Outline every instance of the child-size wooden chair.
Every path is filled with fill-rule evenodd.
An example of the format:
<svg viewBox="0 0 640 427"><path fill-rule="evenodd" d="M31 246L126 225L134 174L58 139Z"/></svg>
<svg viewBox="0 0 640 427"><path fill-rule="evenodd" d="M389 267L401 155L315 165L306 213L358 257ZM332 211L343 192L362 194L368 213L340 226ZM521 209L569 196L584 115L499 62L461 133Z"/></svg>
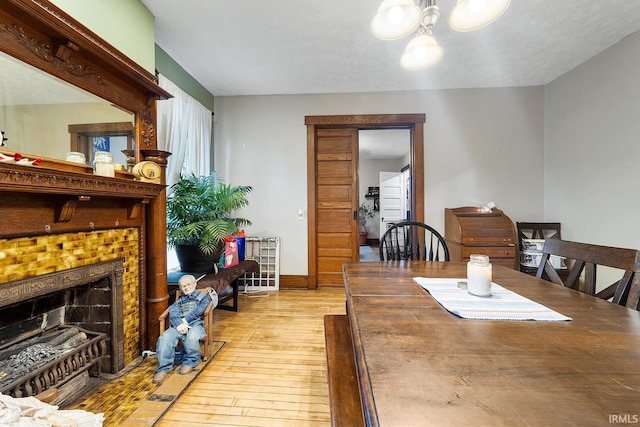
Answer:
<svg viewBox="0 0 640 427"><path fill-rule="evenodd" d="M214 304L211 300L205 311L203 319L203 324L206 334L205 338L200 342L201 358L204 362L209 358L213 340L213 314ZM160 336L167 329L170 327L168 316L169 314L169 307L159 316L159 330ZM197 290L211 294L212 288L208 287ZM176 292L176 301L180 296L180 291L179 288Z"/></svg>

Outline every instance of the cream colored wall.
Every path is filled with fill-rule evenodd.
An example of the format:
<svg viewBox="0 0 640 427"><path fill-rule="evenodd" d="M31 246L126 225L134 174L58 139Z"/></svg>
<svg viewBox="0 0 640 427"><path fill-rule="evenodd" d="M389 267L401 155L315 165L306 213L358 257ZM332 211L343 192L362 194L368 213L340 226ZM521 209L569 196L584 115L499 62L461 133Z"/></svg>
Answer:
<svg viewBox="0 0 640 427"><path fill-rule="evenodd" d="M638 172L640 160L640 80L638 74L640 67L640 32L629 36L607 50L547 85L545 92L545 220L562 222L562 234L564 239L621 247L640 248L640 224L637 213L640 206L638 195Z"/></svg>
<svg viewBox="0 0 640 427"><path fill-rule="evenodd" d="M277 236L281 238L281 275L307 275L307 160L305 115L402 113L425 113L425 220L443 232L443 211L445 207L481 205L492 200L514 220L536 220L543 217L543 126L544 88L540 87L315 95L215 97L214 137L215 143L215 168L220 175L233 184L253 185L256 189L250 196L250 205L242 214L253 221L253 226L246 228L250 235ZM298 208L305 209L305 220L297 220Z"/></svg>
<svg viewBox="0 0 640 427"><path fill-rule="evenodd" d="M155 66L155 44L154 17L141 2L129 0L110 0L106 1L88 0L51 0L54 4L79 21L148 71L154 74Z"/></svg>
<svg viewBox="0 0 640 427"><path fill-rule="evenodd" d="M66 153L70 151L70 137L68 125L73 124L81 124L115 122L133 122L132 115L105 103L87 103L83 104L63 104L64 109L59 105L28 105L0 108L6 120L6 133L11 136L11 150L23 153L32 153L38 156L60 159L65 159ZM13 116L20 119L11 119ZM37 150L33 150L37 144Z"/></svg>

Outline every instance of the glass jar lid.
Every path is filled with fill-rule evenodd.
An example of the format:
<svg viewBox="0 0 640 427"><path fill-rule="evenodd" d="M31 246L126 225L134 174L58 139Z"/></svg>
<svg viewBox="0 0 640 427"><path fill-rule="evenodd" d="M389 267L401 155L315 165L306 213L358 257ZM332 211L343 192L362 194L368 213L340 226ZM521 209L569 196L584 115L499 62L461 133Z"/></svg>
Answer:
<svg viewBox="0 0 640 427"><path fill-rule="evenodd" d="M470 257L470 263L480 265L488 265L489 263L489 258L487 255L479 254L471 254Z"/></svg>
<svg viewBox="0 0 640 427"><path fill-rule="evenodd" d="M113 160L112 155L110 152L102 151L96 151L94 155L94 158L96 162L104 162L111 163Z"/></svg>
<svg viewBox="0 0 640 427"><path fill-rule="evenodd" d="M77 163L85 163L86 159L85 155L81 152L67 152L65 159L67 161Z"/></svg>

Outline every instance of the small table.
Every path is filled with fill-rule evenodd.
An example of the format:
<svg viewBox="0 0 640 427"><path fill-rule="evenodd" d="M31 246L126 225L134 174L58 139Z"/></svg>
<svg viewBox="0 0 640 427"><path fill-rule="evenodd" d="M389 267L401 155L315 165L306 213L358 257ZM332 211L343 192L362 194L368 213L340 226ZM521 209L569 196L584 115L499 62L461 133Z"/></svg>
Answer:
<svg viewBox="0 0 640 427"><path fill-rule="evenodd" d="M198 289L209 287L213 288L218 294L219 299L217 308L225 310L238 311L238 279L246 273L258 273L260 269L259 264L254 260L244 260L233 266L225 268L220 268L216 274L212 271L196 272L180 272L169 275L168 283L177 283L180 277L187 274L191 274L197 278L206 275L196 283ZM228 300L232 300L232 305L224 305Z"/></svg>

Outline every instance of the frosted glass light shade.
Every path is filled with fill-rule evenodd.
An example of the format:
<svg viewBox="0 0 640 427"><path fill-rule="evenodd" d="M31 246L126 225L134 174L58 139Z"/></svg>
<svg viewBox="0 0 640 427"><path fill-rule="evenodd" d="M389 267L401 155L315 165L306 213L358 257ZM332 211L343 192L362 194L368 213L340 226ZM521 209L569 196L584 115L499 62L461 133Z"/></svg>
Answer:
<svg viewBox="0 0 640 427"><path fill-rule="evenodd" d="M371 21L371 32L378 38L384 40L393 40L402 38L412 33L420 25L422 18L422 10L411 0L383 0L376 14Z"/></svg>
<svg viewBox="0 0 640 427"><path fill-rule="evenodd" d="M425 34L420 34L412 39L407 46L401 58L401 66L406 69L411 70L417 70L426 68L431 66L438 62L443 57L443 49L440 47L432 36Z"/></svg>
<svg viewBox="0 0 640 427"><path fill-rule="evenodd" d="M510 4L510 0L458 0L456 5L449 16L449 24L451 28L457 31L463 32L475 30L485 26L496 20L506 11Z"/></svg>

